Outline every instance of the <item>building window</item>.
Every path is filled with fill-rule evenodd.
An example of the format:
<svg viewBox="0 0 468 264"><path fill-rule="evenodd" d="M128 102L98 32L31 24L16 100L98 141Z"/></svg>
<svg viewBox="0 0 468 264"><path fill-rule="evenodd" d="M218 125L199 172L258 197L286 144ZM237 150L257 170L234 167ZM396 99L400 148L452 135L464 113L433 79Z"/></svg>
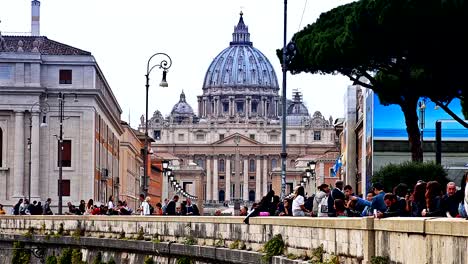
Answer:
<svg viewBox="0 0 468 264"><path fill-rule="evenodd" d="M255 200L255 191L251 190L249 192L249 200L250 202L254 202Z"/></svg>
<svg viewBox="0 0 468 264"><path fill-rule="evenodd" d="M63 140L62 147L62 167L71 167L71 145L71 140ZM57 161L57 165L59 168L60 164L60 160L59 155ZM59 154L60 149L58 147L58 153ZM58 142L58 146L59 147L60 144Z"/></svg>
<svg viewBox="0 0 468 264"><path fill-rule="evenodd" d="M290 162L290 166L291 168L295 168L296 166L296 161L295 160L291 160Z"/></svg>
<svg viewBox="0 0 468 264"><path fill-rule="evenodd" d="M159 130L155 130L153 131L154 139L156 140L160 140L161 138L161 131Z"/></svg>
<svg viewBox="0 0 468 264"><path fill-rule="evenodd" d="M219 134L219 140L223 140L224 138L224 134Z"/></svg>
<svg viewBox="0 0 468 264"><path fill-rule="evenodd" d="M314 141L320 141L321 139L321 131L314 131L313 137L314 135Z"/></svg>
<svg viewBox="0 0 468 264"><path fill-rule="evenodd" d="M244 110L244 103L242 102L238 102L236 103L237 113L242 113Z"/></svg>
<svg viewBox="0 0 468 264"><path fill-rule="evenodd" d="M205 139L205 134L196 134L196 141L204 141Z"/></svg>
<svg viewBox="0 0 468 264"><path fill-rule="evenodd" d="M274 142L278 141L278 135L275 134L273 135L268 136L270 137L270 141L274 141Z"/></svg>
<svg viewBox="0 0 468 264"><path fill-rule="evenodd" d="M72 70L60 70L59 73L59 84L72 84Z"/></svg>
<svg viewBox="0 0 468 264"><path fill-rule="evenodd" d="M225 201L225 191L224 190L220 190L219 193L219 198L218 196L219 199L217 200L221 201Z"/></svg>
<svg viewBox="0 0 468 264"><path fill-rule="evenodd" d="M249 172L255 172L255 161L254 159L250 159L249 162Z"/></svg>
<svg viewBox="0 0 468 264"><path fill-rule="evenodd" d="M249 135L250 139L255 140L255 134L251 134Z"/></svg>
<svg viewBox="0 0 468 264"><path fill-rule="evenodd" d="M224 159L220 159L219 162L219 171L221 172L225 172L225 161Z"/></svg>
<svg viewBox="0 0 468 264"><path fill-rule="evenodd" d="M70 196L70 180L62 180L62 185L61 185L62 187L61 188L62 196ZM60 194L59 190L58 189L57 192L59 196ZM58 188L59 186L59 180L57 186Z"/></svg>
<svg viewBox="0 0 468 264"><path fill-rule="evenodd" d="M329 177L333 177L334 175L333 176L334 171L333 167L331 168L329 168Z"/></svg>
<svg viewBox="0 0 468 264"><path fill-rule="evenodd" d="M204 160L202 159L197 159L195 163L199 166L203 168L205 167L204 164Z"/></svg>
<svg viewBox="0 0 468 264"><path fill-rule="evenodd" d="M224 180L224 175L219 175L219 179Z"/></svg>
<svg viewBox="0 0 468 264"><path fill-rule="evenodd" d="M229 103L227 102L223 102L223 112L225 113L229 112Z"/></svg>
<svg viewBox="0 0 468 264"><path fill-rule="evenodd" d="M252 102L251 109L252 113L256 113L257 112L258 104L257 102Z"/></svg>
<svg viewBox="0 0 468 264"><path fill-rule="evenodd" d="M178 134L178 141L184 141L184 134Z"/></svg>
<svg viewBox="0 0 468 264"><path fill-rule="evenodd" d="M271 169L273 169L277 167L277 160L276 159L272 159L271 162Z"/></svg>
<svg viewBox="0 0 468 264"><path fill-rule="evenodd" d="M290 142L296 142L296 135L295 134L291 134L290 137Z"/></svg>

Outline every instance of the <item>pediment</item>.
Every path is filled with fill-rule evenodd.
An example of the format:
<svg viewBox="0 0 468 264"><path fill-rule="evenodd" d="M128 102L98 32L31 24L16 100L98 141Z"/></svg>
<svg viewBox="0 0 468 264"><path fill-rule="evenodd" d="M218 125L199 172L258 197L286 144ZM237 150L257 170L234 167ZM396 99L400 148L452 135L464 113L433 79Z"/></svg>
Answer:
<svg viewBox="0 0 468 264"><path fill-rule="evenodd" d="M255 140L238 133L235 133L222 139L212 143L212 145L221 146L235 146L237 145L236 140L237 137L239 141L238 144L240 146L247 146L251 145L254 146L261 145L261 143Z"/></svg>

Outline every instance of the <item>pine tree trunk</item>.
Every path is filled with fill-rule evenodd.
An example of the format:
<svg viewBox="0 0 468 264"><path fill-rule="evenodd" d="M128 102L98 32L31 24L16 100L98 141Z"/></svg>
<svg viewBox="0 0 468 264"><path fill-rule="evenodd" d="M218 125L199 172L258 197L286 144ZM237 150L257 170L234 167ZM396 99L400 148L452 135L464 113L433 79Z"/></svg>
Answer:
<svg viewBox="0 0 468 264"><path fill-rule="evenodd" d="M406 128L408 136L412 158L412 161L417 162L423 162L423 153L421 143L421 137L419 128L418 124L417 105L418 98L406 98L400 105L405 117Z"/></svg>

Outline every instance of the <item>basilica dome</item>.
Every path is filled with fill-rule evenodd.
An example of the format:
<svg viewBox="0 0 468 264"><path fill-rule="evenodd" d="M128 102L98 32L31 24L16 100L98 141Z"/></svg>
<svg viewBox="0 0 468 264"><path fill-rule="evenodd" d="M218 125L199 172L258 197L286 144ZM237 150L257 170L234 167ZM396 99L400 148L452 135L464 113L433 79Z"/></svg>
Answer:
<svg viewBox="0 0 468 264"><path fill-rule="evenodd" d="M176 103L173 107L170 115L174 122L179 123L193 122L195 117L196 117L192 108L186 101L185 95L183 91L182 91L180 95L180 99L178 103Z"/></svg>
<svg viewBox="0 0 468 264"><path fill-rule="evenodd" d="M248 27L244 24L242 11L241 11L239 22L234 28L233 39L229 47L225 49L214 58L206 73L203 86L203 90L214 88L242 88L249 87L266 88L275 90L279 90L277 78L274 70L271 64L267 58L262 52L255 48L250 40L250 34L248 31Z"/></svg>

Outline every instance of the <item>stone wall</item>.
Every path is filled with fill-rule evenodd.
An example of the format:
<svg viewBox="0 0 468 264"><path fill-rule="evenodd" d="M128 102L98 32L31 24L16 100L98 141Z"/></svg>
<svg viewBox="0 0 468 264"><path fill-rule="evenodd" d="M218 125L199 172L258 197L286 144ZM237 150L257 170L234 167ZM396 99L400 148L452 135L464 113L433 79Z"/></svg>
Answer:
<svg viewBox="0 0 468 264"><path fill-rule="evenodd" d="M378 220L371 218L311 218L265 217L251 218L250 225L243 224L241 217L147 217L131 216L127 217L113 216L32 216L27 217L4 216L0 218L0 234L4 237L8 235L22 235L32 227L38 235L56 233L62 224L65 233L76 234L77 226L84 231L84 237L132 241L138 237L151 241L185 243L190 240L194 241L197 245L215 248L228 248L234 243L240 243L245 250L254 253L276 234L281 234L286 244L286 254L311 257L313 250L323 245L325 257L338 256L343 263L370 263L373 256L387 256L395 263L468 263L466 251L468 247L468 221L462 219L410 218L397 218Z"/></svg>

